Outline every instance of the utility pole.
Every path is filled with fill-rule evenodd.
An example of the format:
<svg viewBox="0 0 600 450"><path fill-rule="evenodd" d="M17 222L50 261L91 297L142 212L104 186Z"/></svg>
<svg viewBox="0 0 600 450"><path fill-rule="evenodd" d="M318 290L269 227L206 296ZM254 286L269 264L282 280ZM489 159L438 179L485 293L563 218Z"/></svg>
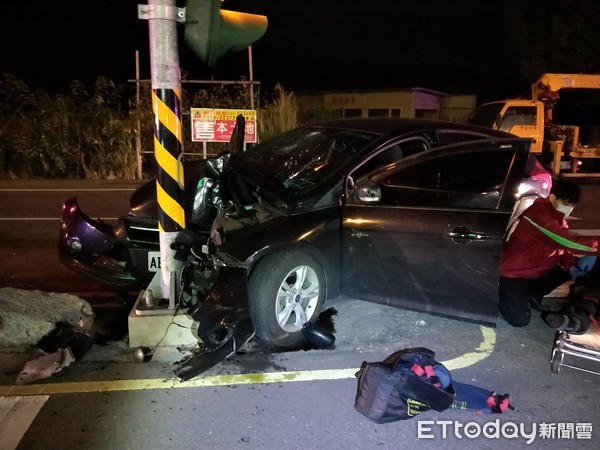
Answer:
<svg viewBox="0 0 600 450"><path fill-rule="evenodd" d="M140 94L140 79L139 56L139 50L135 50L135 55L136 85L136 112L137 116L136 125L135 139L136 151L137 173L137 178L141 180L143 178L142 163L141 129L141 126L139 114L141 109Z"/></svg>
<svg viewBox="0 0 600 450"><path fill-rule="evenodd" d="M186 0L186 8L177 8L174 0L148 0L148 5L138 5L138 18L148 20L149 26L152 96L152 104L154 116L154 152L159 169L156 184L159 219L158 223L161 264L161 268L145 290L140 292L134 308L128 317L130 346L137 347L136 354L145 360L148 348L172 345L199 344L194 322L183 327L173 336L169 337L169 329L173 326L182 327L169 316L178 316L185 322L188 318L177 308L178 290L183 263L175 260L175 252L171 247L181 231L185 230L183 154L181 78L178 53L177 24L185 24L186 42L209 67L213 67L217 60L228 51L243 50L263 35L267 27L267 17L220 9L221 0ZM193 375L193 370L203 366L201 362L182 368L179 375L186 379ZM155 293L161 290L161 300L168 299L168 308L164 307L164 301L154 302ZM136 81L139 85L139 75L136 70Z"/></svg>
<svg viewBox="0 0 600 450"><path fill-rule="evenodd" d="M248 46L248 51L249 73L249 81L250 105L250 109L255 109L254 100L253 68L252 51L252 45Z"/></svg>
<svg viewBox="0 0 600 450"><path fill-rule="evenodd" d="M179 232L186 228L183 204L184 178L182 159L183 142L181 116L181 81L178 52L177 31L177 24L185 22L185 9L177 8L174 0L149 0L147 7L140 5L138 11L138 17L148 19L149 25L152 95L152 102L155 119L154 124L154 147L156 160L159 167L156 187L159 210L159 238L161 258L161 290L162 298L169 298L169 309L174 309L178 274L182 264L174 259L174 252L171 247Z"/></svg>

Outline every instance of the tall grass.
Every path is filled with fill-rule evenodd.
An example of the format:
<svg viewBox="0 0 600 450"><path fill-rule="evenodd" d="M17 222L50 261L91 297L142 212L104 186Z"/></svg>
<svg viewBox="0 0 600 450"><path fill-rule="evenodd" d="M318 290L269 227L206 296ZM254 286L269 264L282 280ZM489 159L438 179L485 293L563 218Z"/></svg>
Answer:
<svg viewBox="0 0 600 450"><path fill-rule="evenodd" d="M258 126L258 131L260 140L266 140L273 136L294 128L298 126L298 110L294 95L295 94L286 92L282 85L277 83L274 89L274 94L271 101L266 104L265 108L259 111L257 116Z"/></svg>
<svg viewBox="0 0 600 450"><path fill-rule="evenodd" d="M11 74L0 74L0 178L108 178L131 179L137 176L137 155L135 142L138 132L141 138L145 177L155 172L154 149L154 117L151 105L151 85L143 82L139 105L135 100L135 88L127 84L116 86L108 77L98 77L90 91L81 81L72 81L66 94L53 95L30 89L22 80ZM278 83L264 109L259 109L257 114L258 138L264 140L298 126L297 106L293 93L289 93ZM248 91L242 86L217 85L192 93L183 91L183 111L189 111L189 107L248 109L251 103ZM184 152L202 154L202 144L191 142L190 121L184 116L183 121ZM225 149L225 144L213 143L208 148L209 156Z"/></svg>

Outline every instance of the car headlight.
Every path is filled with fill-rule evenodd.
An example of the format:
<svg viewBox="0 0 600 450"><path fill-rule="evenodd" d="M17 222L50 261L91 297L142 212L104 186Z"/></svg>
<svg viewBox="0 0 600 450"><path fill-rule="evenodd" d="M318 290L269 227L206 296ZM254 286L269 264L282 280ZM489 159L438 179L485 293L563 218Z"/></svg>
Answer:
<svg viewBox="0 0 600 450"><path fill-rule="evenodd" d="M68 247L72 254L73 253L79 253L83 250L83 246L81 242L78 240L74 238L68 238L66 241Z"/></svg>

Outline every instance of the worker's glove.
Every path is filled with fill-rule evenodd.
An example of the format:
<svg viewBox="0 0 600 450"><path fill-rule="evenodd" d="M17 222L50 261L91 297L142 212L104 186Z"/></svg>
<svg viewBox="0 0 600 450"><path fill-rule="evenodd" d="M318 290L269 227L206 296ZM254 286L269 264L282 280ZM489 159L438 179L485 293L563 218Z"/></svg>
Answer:
<svg viewBox="0 0 600 450"><path fill-rule="evenodd" d="M590 255L588 256L583 256L578 258L575 266L571 267L570 270L571 279L574 281L587 275L589 271L591 271L594 266L598 257Z"/></svg>
<svg viewBox="0 0 600 450"><path fill-rule="evenodd" d="M576 281L580 278L582 278L586 276L588 272L581 270L580 270L575 266L574 266L570 268L570 274L572 281Z"/></svg>
<svg viewBox="0 0 600 450"><path fill-rule="evenodd" d="M579 270L587 272L591 271L595 264L596 264L597 258L597 257L592 255L588 255L586 256L582 256L577 259L577 261L576 265Z"/></svg>

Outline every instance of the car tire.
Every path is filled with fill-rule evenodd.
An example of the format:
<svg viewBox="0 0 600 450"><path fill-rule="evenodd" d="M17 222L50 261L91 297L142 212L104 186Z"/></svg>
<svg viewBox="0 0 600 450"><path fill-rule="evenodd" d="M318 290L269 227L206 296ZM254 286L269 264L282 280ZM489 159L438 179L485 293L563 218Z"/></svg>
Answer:
<svg viewBox="0 0 600 450"><path fill-rule="evenodd" d="M305 322L315 322L320 314L325 297L325 279L323 269L314 258L304 252L296 250L291 250L270 255L261 260L250 275L248 293L250 314L255 330L256 336L268 345L285 348L296 347L306 342L302 329Z"/></svg>

